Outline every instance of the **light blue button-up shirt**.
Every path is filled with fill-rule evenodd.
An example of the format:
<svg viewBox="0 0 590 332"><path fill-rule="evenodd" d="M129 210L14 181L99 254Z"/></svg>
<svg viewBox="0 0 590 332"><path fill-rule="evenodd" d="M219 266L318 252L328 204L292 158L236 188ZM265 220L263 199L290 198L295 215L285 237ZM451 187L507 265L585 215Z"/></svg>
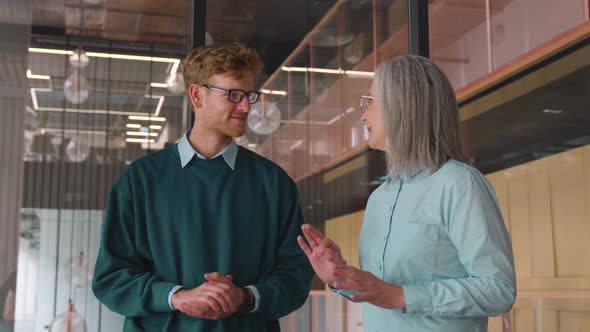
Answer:
<svg viewBox="0 0 590 332"><path fill-rule="evenodd" d="M476 169L466 164L451 160L434 173L424 170L411 177L389 178L371 194L366 209L359 241L359 257L362 270L369 271L386 282L402 287L406 303L406 311L380 308L367 303L363 304L363 321L366 332L385 331L436 331L440 332L487 331L488 316L498 316L510 310L516 295L516 284L511 243L497 203L494 190L484 176ZM340 291L346 297L346 291Z"/></svg>
<svg viewBox="0 0 590 332"><path fill-rule="evenodd" d="M183 168L196 156L201 159L207 159L192 147L188 139L191 132L187 130L177 145L181 163ZM234 171L238 149L237 143L232 139L231 142L221 151L211 159L215 158L221 155L229 167ZM255 312L258 308L260 297L258 290L253 286L247 286L245 287L251 289L255 299L255 306L252 312ZM173 309L172 304L172 295L183 287L180 285L176 285L170 290L168 297L168 303L171 309Z"/></svg>
<svg viewBox="0 0 590 332"><path fill-rule="evenodd" d="M193 148L190 143L188 138L190 134L190 131L186 131L178 144L178 149L181 162L181 165L183 168L193 159L195 155L201 159L207 159ZM233 139L222 151L221 151L212 158L211 159L215 158L221 155L225 161L232 170L235 168L235 164L238 150L238 146Z"/></svg>

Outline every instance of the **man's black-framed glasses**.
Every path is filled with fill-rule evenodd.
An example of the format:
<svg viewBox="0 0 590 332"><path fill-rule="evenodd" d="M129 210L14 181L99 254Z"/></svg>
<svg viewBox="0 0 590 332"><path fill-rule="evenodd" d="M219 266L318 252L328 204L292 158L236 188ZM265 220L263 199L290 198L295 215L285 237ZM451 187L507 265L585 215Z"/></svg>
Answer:
<svg viewBox="0 0 590 332"><path fill-rule="evenodd" d="M229 101L236 104L241 103L246 96L250 104L254 104L260 99L261 92L257 91L246 91L238 89L226 89L207 84L202 86L208 89L225 93L227 96Z"/></svg>

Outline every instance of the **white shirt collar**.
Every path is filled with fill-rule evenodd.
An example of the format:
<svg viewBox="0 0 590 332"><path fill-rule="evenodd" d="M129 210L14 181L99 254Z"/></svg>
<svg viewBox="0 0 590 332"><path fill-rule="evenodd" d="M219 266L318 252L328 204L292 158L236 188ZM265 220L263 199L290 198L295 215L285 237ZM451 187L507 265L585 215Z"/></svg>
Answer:
<svg viewBox="0 0 590 332"><path fill-rule="evenodd" d="M196 154L199 159L207 159L195 150L191 145L188 139L189 134L190 136L190 131L186 131L183 135L181 139L177 145L182 167L184 168ZM238 146L232 138L230 143L221 151L216 155L212 158L215 158L221 155L229 167L234 170L235 166L236 158L238 150Z"/></svg>

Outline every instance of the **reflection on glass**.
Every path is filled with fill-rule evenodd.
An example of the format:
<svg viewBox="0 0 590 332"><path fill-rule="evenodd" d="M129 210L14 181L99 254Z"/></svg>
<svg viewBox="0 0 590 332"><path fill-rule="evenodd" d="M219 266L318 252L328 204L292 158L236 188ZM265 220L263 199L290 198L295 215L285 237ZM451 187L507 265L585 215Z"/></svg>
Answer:
<svg viewBox="0 0 590 332"><path fill-rule="evenodd" d="M15 198L0 193L2 206L12 205L16 211L7 213L12 217L0 221L0 232L6 240L0 246L5 264L0 267L0 315L3 311L3 286L8 272L17 271L13 326L15 331L43 331L50 327L52 331L84 331L83 325L77 326L76 311L68 312L68 300L85 319L90 331L121 331L124 318L109 311L96 300L90 287L100 234L103 210L112 184L130 162L144 155L174 143L186 128L183 85L177 74L180 60L187 52L188 13L189 1L181 0L167 6L159 2L93 1L83 0L60 5L46 1L20 2L11 13L16 20L7 25L6 16L0 15L4 33L15 34L8 40L0 40L0 55L14 71L9 77L2 77L6 86L25 88L27 95L19 100L1 100L0 107L13 109L22 115L22 120L8 113L3 127L12 126L9 137L18 141L8 150L2 150L15 166L10 172L16 180L5 183ZM43 28L32 32L27 24ZM24 137L25 144L19 144L18 137ZM21 153L14 156L7 153L14 150ZM10 76L20 80L11 83ZM0 331L5 326L0 318Z"/></svg>
<svg viewBox="0 0 590 332"><path fill-rule="evenodd" d="M90 86L87 80L81 73L79 69L76 69L66 80L63 87L65 96L67 100L71 103L76 104L80 104L84 102L88 99Z"/></svg>
<svg viewBox="0 0 590 332"><path fill-rule="evenodd" d="M277 106L276 102L267 102L265 103L259 103L254 105L251 110L247 120L248 127L255 133L259 135L268 135L272 133L279 128L281 119L281 113Z"/></svg>
<svg viewBox="0 0 590 332"><path fill-rule="evenodd" d="M487 74L489 70L486 22L486 0L473 0L468 3L460 4L453 4L441 2L430 2L429 7L429 26L430 54L431 58L445 73L448 77L455 90L462 88Z"/></svg>
<svg viewBox="0 0 590 332"><path fill-rule="evenodd" d="M70 303L67 311L58 315L51 323L47 329L51 332L86 332L87 330L86 322L83 316L74 308L74 304Z"/></svg>
<svg viewBox="0 0 590 332"><path fill-rule="evenodd" d="M376 8L371 1L351 2L341 2L322 23L311 32L301 45L263 86L264 90L277 90L276 85L287 80L287 115L283 110L282 126L272 135L259 141L260 153L287 166L287 171L298 181L329 164L337 161L365 146L365 138L358 101L359 96L369 90L375 66L379 59L405 53L407 49L407 1L376 1ZM285 155L285 148L290 152Z"/></svg>
<svg viewBox="0 0 590 332"><path fill-rule="evenodd" d="M587 20L587 10L588 2L584 0L514 0L497 2L491 1L490 15L491 53L492 70L496 70L525 54L546 43Z"/></svg>

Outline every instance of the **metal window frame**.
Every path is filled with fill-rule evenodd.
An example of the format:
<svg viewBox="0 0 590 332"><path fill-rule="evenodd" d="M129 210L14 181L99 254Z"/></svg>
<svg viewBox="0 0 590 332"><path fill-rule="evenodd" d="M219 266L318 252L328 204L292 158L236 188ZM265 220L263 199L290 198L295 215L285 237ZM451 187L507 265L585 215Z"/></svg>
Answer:
<svg viewBox="0 0 590 332"><path fill-rule="evenodd" d="M429 37L428 14L428 0L408 0L408 54L423 56L428 58L430 56L429 51Z"/></svg>
<svg viewBox="0 0 590 332"><path fill-rule="evenodd" d="M206 0L191 0L191 32L189 44L189 51L193 48L205 45L206 27ZM187 100L187 121L186 125L187 129L191 129L193 125L195 120L194 113L190 104L190 100Z"/></svg>

